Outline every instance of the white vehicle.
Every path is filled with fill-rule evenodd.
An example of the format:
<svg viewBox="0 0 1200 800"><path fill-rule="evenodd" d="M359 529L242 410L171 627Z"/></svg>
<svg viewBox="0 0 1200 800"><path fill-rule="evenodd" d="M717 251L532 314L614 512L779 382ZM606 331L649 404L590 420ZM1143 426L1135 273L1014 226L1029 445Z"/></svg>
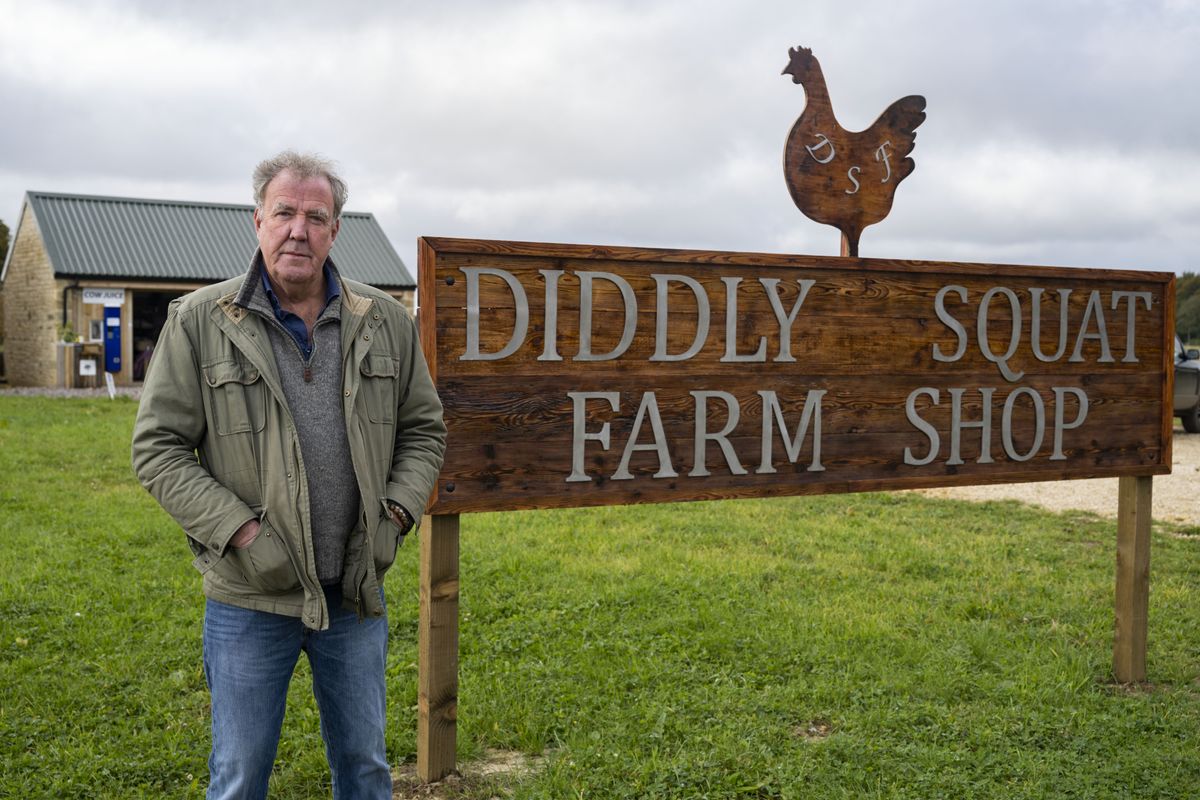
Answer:
<svg viewBox="0 0 1200 800"><path fill-rule="evenodd" d="M1177 335L1175 339L1175 360L1174 414L1181 419L1185 430L1190 433L1200 433L1200 349L1185 349L1181 338Z"/></svg>

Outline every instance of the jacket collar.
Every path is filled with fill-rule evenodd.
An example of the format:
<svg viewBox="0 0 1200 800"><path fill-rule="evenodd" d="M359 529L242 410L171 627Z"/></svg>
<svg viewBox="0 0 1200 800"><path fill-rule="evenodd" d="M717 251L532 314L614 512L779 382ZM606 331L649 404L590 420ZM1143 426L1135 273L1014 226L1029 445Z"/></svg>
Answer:
<svg viewBox="0 0 1200 800"><path fill-rule="evenodd" d="M238 323L245 317L248 309L259 304L269 310L270 306L261 289L261 276L265 267L260 249L256 249L250 261L249 267L236 294L225 296L220 302L223 311L233 322ZM340 286L341 294L341 314L343 322L343 336L355 336L358 325L366 317L374 302L370 297L356 292L351 282L343 278L331 259L327 257L325 264Z"/></svg>
<svg viewBox="0 0 1200 800"><path fill-rule="evenodd" d="M254 295L262 291L263 273L266 269L262 248L256 248L250 260L250 266L241 282L238 292L233 298L234 305L249 309L254 303ZM354 291L343 277L332 258L325 257L325 275L334 277L342 296L342 306L357 314L364 314L371 303L371 299ZM270 302L264 295L263 302L266 308L270 308Z"/></svg>
<svg viewBox="0 0 1200 800"><path fill-rule="evenodd" d="M260 248L255 250L250 262L249 267L234 299L235 304L244 308L252 307L256 294L261 292L265 277L265 264ZM332 259L327 257L323 266L327 281L331 278L337 286L327 286L327 302L334 296L347 293L347 287ZM272 305L264 294L263 301L268 309Z"/></svg>

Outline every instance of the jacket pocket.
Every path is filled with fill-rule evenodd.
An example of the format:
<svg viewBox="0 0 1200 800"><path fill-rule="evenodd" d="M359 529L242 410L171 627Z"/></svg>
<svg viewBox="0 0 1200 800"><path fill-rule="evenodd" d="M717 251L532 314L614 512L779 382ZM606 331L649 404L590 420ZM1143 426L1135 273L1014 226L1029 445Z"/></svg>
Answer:
<svg viewBox="0 0 1200 800"><path fill-rule="evenodd" d="M234 561L240 569L244 580L253 587L268 593L286 592L296 588L300 582L288 550L288 545L264 518L258 536L245 548L230 548Z"/></svg>
<svg viewBox="0 0 1200 800"><path fill-rule="evenodd" d="M211 420L219 436L250 432L260 432L265 428L264 384L257 368L246 362L234 360L225 360L208 365L203 368L204 377L211 397Z"/></svg>
<svg viewBox="0 0 1200 800"><path fill-rule="evenodd" d="M390 424L394 422L397 403L397 390L399 370L398 360L390 356L368 354L360 364L361 383L360 391L365 401L368 418L373 422Z"/></svg>
<svg viewBox="0 0 1200 800"><path fill-rule="evenodd" d="M372 553L377 575L388 569L394 562L399 545L403 538L400 527L393 521L389 515L384 514L376 531L372 546Z"/></svg>

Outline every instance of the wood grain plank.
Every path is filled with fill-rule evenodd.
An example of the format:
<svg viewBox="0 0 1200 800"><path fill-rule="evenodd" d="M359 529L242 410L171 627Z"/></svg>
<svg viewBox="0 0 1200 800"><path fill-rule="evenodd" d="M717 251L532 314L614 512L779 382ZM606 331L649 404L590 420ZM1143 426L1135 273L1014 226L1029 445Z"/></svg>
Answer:
<svg viewBox="0 0 1200 800"><path fill-rule="evenodd" d="M1027 470L1005 472L985 471L942 476L935 481L920 477L894 478L851 478L820 483L793 483L779 481L764 485L749 485L737 484L720 488L705 488L688 495L652 490L632 489L615 496L588 489L592 484L573 484L584 489L572 489L569 497L556 497L537 502L524 502L518 497L504 498L503 510L513 510L586 507L620 504L631 505L637 504L742 499L902 490L939 487L1002 484L1037 481L1105 478L1112 477L1112 470L1103 466L1095 467L1080 465L1054 473ZM456 498L451 494L438 494L444 501L444 507L458 514L495 511L495 498L484 496ZM1136 466L1122 466L1122 473L1131 476L1164 474L1165 470L1159 465Z"/></svg>
<svg viewBox="0 0 1200 800"><path fill-rule="evenodd" d="M1162 380L1162 403L1167 412L1162 415L1161 421L1165 463L1172 464L1172 454L1174 417L1170 412L1173 408L1174 383L1175 377L1174 339L1176 331L1175 309L1176 305L1176 283L1173 275L1164 292L1165 318L1162 331L1163 337L1161 360Z"/></svg>
<svg viewBox="0 0 1200 800"><path fill-rule="evenodd" d="M836 270L923 272L938 273L947 271L948 263L935 261L837 257L753 252L742 252L515 241L441 237L422 237L439 255L464 254L565 259L601 260L625 262L657 262L679 264L715 264L731 266L802 268L821 267ZM1076 279L1079 274L1079 267L1022 265L964 262L953 262L954 271L965 275L990 276ZM1174 273L1134 270L1104 270L1105 276L1139 286L1164 283L1174 278Z"/></svg>
<svg viewBox="0 0 1200 800"><path fill-rule="evenodd" d="M1122 683L1137 683L1146 680L1151 527L1152 477L1122 476L1119 482L1117 562L1116 578L1115 625L1113 669L1116 680Z"/></svg>
<svg viewBox="0 0 1200 800"><path fill-rule="evenodd" d="M1164 406L1163 377L1173 276L1161 273L458 240L425 239L422 286L436 294L437 323L430 347L451 433L435 511L544 507L787 494L995 480L1161 473L1169 468L1169 398ZM631 290L636 311L629 347L614 360L578 360L583 323L579 272L615 274ZM821 392L821 472L807 470L814 442L803 441L797 465L778 463L779 474L754 475L762 460L763 391L775 392L788 426L796 425L810 391ZM592 352L615 348L625 327L626 300L614 281L595 280L591 297ZM467 358L468 289L477 312L480 353L496 353L508 344L516 321L514 291L506 281L474 270L503 270L521 285L527 301L528 335L510 355L498 360ZM656 451L630 450L629 481L613 480L634 427L634 414L646 392L653 392L661 418L667 468ZM709 473L663 483L651 475L694 472L697 402L695 393L710 393L705 431L721 431L729 415L724 399L732 396L740 418L724 440L738 469L729 468L722 442L708 440L702 462ZM1073 426L1080 405L1066 392L1060 459L1052 460L1055 389L1086 391L1089 409L1084 425ZM576 409L569 392L608 392L580 408L583 433L605 432L612 444L584 443L580 470L572 444ZM969 423L982 417L982 390L992 391L991 463L977 463L984 443ZM956 463L950 463L951 389L962 389L961 416L966 423ZM785 312L802 296L799 281L811 282L794 322L782 323L768 290L773 284ZM545 330L547 276L556 276L557 302L552 330ZM667 317L660 328L656 274L687 277L666 284ZM709 335L687 362L653 358L690 350L705 319ZM937 457L928 465L903 463L932 447L925 425L939 436ZM1043 290L1038 349L1032 341L1034 288ZM1115 292L1146 292L1150 308L1139 302L1129 326L1130 301ZM1059 290L1070 291L1063 308L1068 335L1059 347ZM726 316L727 290L737 281L737 313ZM765 362L731 359L756 350L765 341ZM947 285L955 288L939 314L934 297ZM775 430L772 457L784 450L782 436ZM1108 353L1097 335L1104 315ZM1043 433L1038 441L1036 407L1041 406ZM635 444L653 441L645 425ZM1008 396L1014 397L1007 420L1002 409ZM567 482L572 471L593 480ZM937 401L919 389L937 390Z"/></svg>
<svg viewBox="0 0 1200 800"><path fill-rule="evenodd" d="M459 561L459 517L455 515L436 515L424 518L420 540L417 769L419 777L427 783L440 780L455 770L457 708Z"/></svg>

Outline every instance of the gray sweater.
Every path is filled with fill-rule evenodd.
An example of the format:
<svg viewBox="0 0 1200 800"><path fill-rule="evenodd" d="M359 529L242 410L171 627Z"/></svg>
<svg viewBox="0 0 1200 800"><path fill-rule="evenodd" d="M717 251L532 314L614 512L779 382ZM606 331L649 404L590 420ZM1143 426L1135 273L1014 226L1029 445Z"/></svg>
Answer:
<svg viewBox="0 0 1200 800"><path fill-rule="evenodd" d="M318 578L323 585L341 580L346 543L350 532L357 522L360 500L347 437L342 394L342 355L340 337L341 296L333 298L318 319L311 334L313 346L310 358L306 361L297 343L278 320L261 286L255 280L255 289L248 308L265 317L283 389L295 423L307 479L314 548Z"/></svg>

